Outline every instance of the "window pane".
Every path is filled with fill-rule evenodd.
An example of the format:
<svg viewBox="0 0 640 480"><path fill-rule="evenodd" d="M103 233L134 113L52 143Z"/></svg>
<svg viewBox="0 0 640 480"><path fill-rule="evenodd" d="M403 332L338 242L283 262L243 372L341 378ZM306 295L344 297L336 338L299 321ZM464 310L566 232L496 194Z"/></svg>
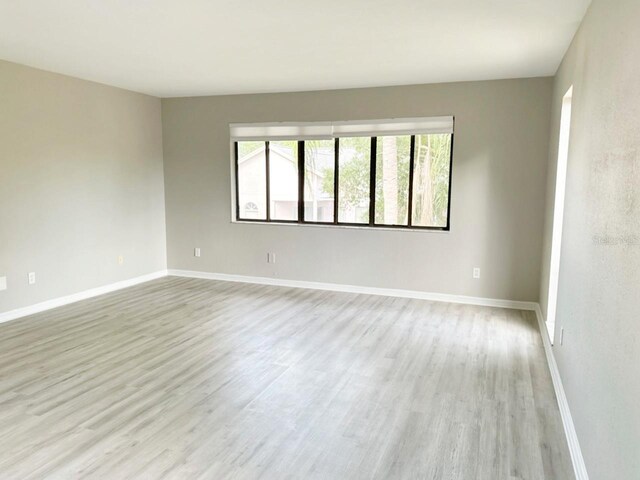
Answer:
<svg viewBox="0 0 640 480"><path fill-rule="evenodd" d="M269 146L270 188L270 218L273 220L298 220L298 168L297 141L270 141Z"/></svg>
<svg viewBox="0 0 640 480"><path fill-rule="evenodd" d="M412 223L416 226L423 226L446 227L448 212L451 141L451 134L433 134L431 135L417 135L416 139L414 167L413 190Z"/></svg>
<svg viewBox="0 0 640 480"><path fill-rule="evenodd" d="M370 165L371 139L366 137L339 138L339 170L338 174L339 184L339 207L338 218L339 222L369 224L370 184Z"/></svg>
<svg viewBox="0 0 640 480"><path fill-rule="evenodd" d="M255 219L266 220L266 167L265 146L265 142L238 142L238 205L239 217L243 219Z"/></svg>
<svg viewBox="0 0 640 480"><path fill-rule="evenodd" d="M376 162L375 223L387 225L408 225L408 207L411 136L385 136L377 138L376 153Z"/></svg>
<svg viewBox="0 0 640 480"><path fill-rule="evenodd" d="M335 146L334 140L306 140L305 145L305 170L304 191L305 221L316 222L334 222L334 192Z"/></svg>

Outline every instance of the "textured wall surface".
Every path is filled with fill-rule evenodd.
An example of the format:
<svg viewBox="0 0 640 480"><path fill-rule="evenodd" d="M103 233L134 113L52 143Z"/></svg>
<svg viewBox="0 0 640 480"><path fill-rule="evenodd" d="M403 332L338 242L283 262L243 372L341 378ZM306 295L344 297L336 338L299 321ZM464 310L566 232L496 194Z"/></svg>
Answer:
<svg viewBox="0 0 640 480"><path fill-rule="evenodd" d="M538 300L539 289L552 81L548 78L296 93L162 99L167 216L168 267L172 268L446 293L529 301ZM247 224L231 224L231 185L229 123L242 122L347 120L442 115L456 116L452 196L451 231L447 233ZM276 252L277 264L266 264L267 252ZM472 268L482 268L482 279L472 279ZM193 257L193 247L202 247L202 258Z"/></svg>
<svg viewBox="0 0 640 480"><path fill-rule="evenodd" d="M0 61L0 276L7 276L8 289L0 292L0 313L9 310L164 269L166 264L161 112L160 99ZM28 285L27 272L36 272L36 285ZM119 255L124 256L124 264L118 265Z"/></svg>
<svg viewBox="0 0 640 480"><path fill-rule="evenodd" d="M541 298L544 311L546 306L560 111L562 98L570 86L574 85L564 224L557 309L555 354L591 480L640 478L640 372L640 201L640 2L630 0L596 1L592 5L557 75L554 90L552 138ZM558 344L560 327L564 327L564 341L562 347Z"/></svg>

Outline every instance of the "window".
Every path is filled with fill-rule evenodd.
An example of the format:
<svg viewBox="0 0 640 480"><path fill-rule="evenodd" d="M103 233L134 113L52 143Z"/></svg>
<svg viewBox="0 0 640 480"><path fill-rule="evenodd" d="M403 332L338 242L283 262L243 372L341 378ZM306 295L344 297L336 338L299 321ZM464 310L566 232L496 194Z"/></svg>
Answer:
<svg viewBox="0 0 640 480"><path fill-rule="evenodd" d="M376 153L376 164L375 223L382 225L397 225L408 226L409 183L411 151L412 145L412 136L382 136L377 138Z"/></svg>
<svg viewBox="0 0 640 480"><path fill-rule="evenodd" d="M366 137L347 137L337 139L338 151L338 223L355 224L369 224L370 198L370 175L371 139Z"/></svg>
<svg viewBox="0 0 640 480"><path fill-rule="evenodd" d="M239 213L238 218L254 220L267 220L266 201L266 150L264 142L238 142L236 152L237 160L237 175L238 183L237 187L238 195L238 204L245 207L243 211Z"/></svg>
<svg viewBox="0 0 640 480"><path fill-rule="evenodd" d="M298 142L294 141L267 141L269 169L269 205L270 219L276 221L297 221L298 217Z"/></svg>
<svg viewBox="0 0 640 480"><path fill-rule="evenodd" d="M434 134L432 135L419 135L415 136L412 200L412 225L417 226L427 226L444 227L448 224L451 164L450 160L452 135Z"/></svg>
<svg viewBox="0 0 640 480"><path fill-rule="evenodd" d="M451 176L453 136L453 117L430 118L361 122L291 124L236 124L229 126L235 150L235 220L401 228L450 230Z"/></svg>
<svg viewBox="0 0 640 480"><path fill-rule="evenodd" d="M335 140L306 140L304 144L304 217L305 221L317 223L334 223L334 186L335 164Z"/></svg>

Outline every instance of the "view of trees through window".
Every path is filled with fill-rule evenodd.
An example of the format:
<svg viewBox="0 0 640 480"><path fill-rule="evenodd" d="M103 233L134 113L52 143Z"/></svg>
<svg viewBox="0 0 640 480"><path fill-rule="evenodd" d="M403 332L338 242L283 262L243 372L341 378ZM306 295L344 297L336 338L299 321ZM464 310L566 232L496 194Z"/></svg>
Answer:
<svg viewBox="0 0 640 480"><path fill-rule="evenodd" d="M375 223L387 225L408 225L409 178L410 172L411 142L411 136L383 136L377 138L375 210Z"/></svg>
<svg viewBox="0 0 640 480"><path fill-rule="evenodd" d="M369 220L371 139L367 137L359 137L355 138L339 138L338 193L338 221L344 223L368 224ZM327 177L328 182L324 185L326 190L334 180Z"/></svg>
<svg viewBox="0 0 640 480"><path fill-rule="evenodd" d="M334 187L333 182L335 167L335 140L309 140L304 142L304 157L305 161L304 182L304 220L311 222L334 223Z"/></svg>
<svg viewBox="0 0 640 480"><path fill-rule="evenodd" d="M437 135L416 135L415 140L413 182L412 224L416 226L423 226L446 227L448 223L448 215L450 188L450 169L451 135L439 134Z"/></svg>
<svg viewBox="0 0 640 480"><path fill-rule="evenodd" d="M418 134L412 135L369 137L351 137L323 140L252 142L237 142L237 186L238 220L291 221L295 222L448 229L452 134ZM300 186L304 197L299 199ZM336 173L336 145L338 153ZM269 173L267 190L267 164ZM304 213L300 219L299 208Z"/></svg>

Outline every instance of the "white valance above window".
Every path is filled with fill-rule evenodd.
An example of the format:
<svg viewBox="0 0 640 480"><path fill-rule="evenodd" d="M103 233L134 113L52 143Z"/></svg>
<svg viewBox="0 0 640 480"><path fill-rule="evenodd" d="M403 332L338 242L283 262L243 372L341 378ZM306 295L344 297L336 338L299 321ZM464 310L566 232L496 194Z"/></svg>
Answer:
<svg viewBox="0 0 640 480"><path fill-rule="evenodd" d="M230 124L230 134L232 141L302 140L329 139L339 137L367 137L391 135L432 134L452 134L454 130L454 116L449 116L432 117L370 120L335 122L317 122L295 123L282 122L276 123Z"/></svg>

